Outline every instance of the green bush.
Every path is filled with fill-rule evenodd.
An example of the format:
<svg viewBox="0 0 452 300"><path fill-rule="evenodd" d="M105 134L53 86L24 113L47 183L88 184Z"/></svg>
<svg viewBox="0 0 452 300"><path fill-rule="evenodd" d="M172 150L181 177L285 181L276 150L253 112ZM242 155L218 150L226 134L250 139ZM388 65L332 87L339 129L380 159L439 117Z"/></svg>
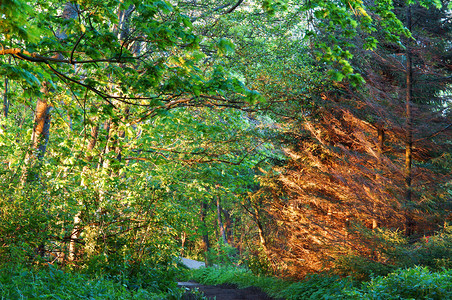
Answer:
<svg viewBox="0 0 452 300"><path fill-rule="evenodd" d="M221 241L211 248L207 254L207 259L211 264L220 265L237 265L241 263L240 258L238 254L238 250L230 245L226 243L226 244Z"/></svg>
<svg viewBox="0 0 452 300"><path fill-rule="evenodd" d="M46 269L31 270L21 267L5 267L0 270L0 299L36 299L40 298L49 299L115 299L162 299L162 294L153 293L143 289L132 291L117 282L100 277L98 278L91 278L85 275L74 273L66 273L49 265Z"/></svg>
<svg viewBox="0 0 452 300"><path fill-rule="evenodd" d="M452 226L446 226L440 231L434 235L421 238L418 242L409 247L400 253L401 254L399 260L402 267L411 267L415 265L422 266L426 266L433 270L439 271L444 269L448 269L452 268Z"/></svg>
<svg viewBox="0 0 452 300"><path fill-rule="evenodd" d="M340 256L335 259L335 267L334 271L338 274L343 276L351 275L360 280L366 281L375 276L384 276L398 269L404 269L419 266L429 267L430 270L435 271L452 268L452 226L446 226L434 235L423 237L414 243L409 241L400 231L396 231L385 229L380 229L372 231L361 228L357 230L363 239L363 243L368 247L373 247L373 254L368 256L358 253Z"/></svg>
<svg viewBox="0 0 452 300"><path fill-rule="evenodd" d="M140 287L134 288L127 287L124 283L116 280L116 278L108 278L104 276L91 276L74 272L65 272L56 268L51 265L37 269L31 269L27 267L7 265L0 269L0 299L63 299L67 300L78 299L100 300L117 299L136 299L159 300L167 299L169 300L182 299L187 292L186 290L178 287L173 283L171 286L163 287L161 281L158 289L154 287L144 288ZM191 291L188 299L206 299L198 291Z"/></svg>
<svg viewBox="0 0 452 300"><path fill-rule="evenodd" d="M253 273L253 274L260 275L269 275L273 273L272 264L262 248L257 248L259 249L246 251L243 256L244 256L244 261L246 265Z"/></svg>
<svg viewBox="0 0 452 300"><path fill-rule="evenodd" d="M369 282L364 284L361 289L350 289L343 292L346 299L432 299L452 299L452 270L437 272L431 272L427 267L417 267L403 270L398 270L384 277L380 276L375 278Z"/></svg>
<svg viewBox="0 0 452 300"><path fill-rule="evenodd" d="M317 274L309 276L301 282L297 282L292 284L285 289L276 294L281 298L290 300L305 299L339 299L344 298L342 294L344 290L351 289L354 285L354 281L349 278L344 279L337 276L332 276Z"/></svg>
<svg viewBox="0 0 452 300"><path fill-rule="evenodd" d="M170 263L162 264L155 264L155 262L143 260L133 260L129 257L120 255L117 253L108 256L104 255L99 255L93 257L83 265L82 273L89 275L87 276L104 277L111 279L130 289L136 290L142 288L154 292L160 292L176 288L175 276L180 272L176 267Z"/></svg>

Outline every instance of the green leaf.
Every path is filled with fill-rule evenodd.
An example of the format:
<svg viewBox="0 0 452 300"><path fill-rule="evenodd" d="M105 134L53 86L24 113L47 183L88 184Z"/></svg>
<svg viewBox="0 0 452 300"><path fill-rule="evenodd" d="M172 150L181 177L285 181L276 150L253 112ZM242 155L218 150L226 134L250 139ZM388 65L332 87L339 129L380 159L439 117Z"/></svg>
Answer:
<svg viewBox="0 0 452 300"><path fill-rule="evenodd" d="M328 73L332 80L337 82L341 82L344 78L346 76L342 73L338 71L332 70L331 69Z"/></svg>
<svg viewBox="0 0 452 300"><path fill-rule="evenodd" d="M234 46L233 42L228 39L224 38L221 38L218 42L217 46L218 50L218 54L221 56L227 55L231 55L233 54L235 49L235 44Z"/></svg>

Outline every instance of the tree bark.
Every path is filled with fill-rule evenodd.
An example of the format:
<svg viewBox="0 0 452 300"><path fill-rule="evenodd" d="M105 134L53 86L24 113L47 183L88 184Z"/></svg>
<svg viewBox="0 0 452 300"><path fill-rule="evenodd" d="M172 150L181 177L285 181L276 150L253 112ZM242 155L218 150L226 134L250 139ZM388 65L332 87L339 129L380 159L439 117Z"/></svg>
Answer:
<svg viewBox="0 0 452 300"><path fill-rule="evenodd" d="M217 210L217 219L220 236L223 242L223 244L227 244L227 240L224 227L223 225L221 213L222 209L221 210L220 196L217 196L216 198Z"/></svg>
<svg viewBox="0 0 452 300"><path fill-rule="evenodd" d="M203 247L205 255L205 263L207 267L209 264L208 257L208 253L210 249L210 245L209 241L208 230L206 221L207 213L207 205L204 201L201 204L201 219L202 233Z"/></svg>
<svg viewBox="0 0 452 300"><path fill-rule="evenodd" d="M405 159L405 168L404 172L405 182L405 234L408 236L413 235L415 223L411 213L412 195L412 152L413 142L412 133L413 129L412 104L412 56L410 42L408 39L406 50L406 112L406 116ZM406 18L407 28L411 31L412 24L411 13L411 5L408 5Z"/></svg>
<svg viewBox="0 0 452 300"><path fill-rule="evenodd" d="M232 245L234 244L233 227L233 223L234 223L228 210L222 209L223 214L224 218L224 222L225 232L228 244Z"/></svg>
<svg viewBox="0 0 452 300"><path fill-rule="evenodd" d="M5 76L4 88L3 105L3 116L5 120L6 120L8 116L10 103L8 97L9 80L7 76ZM8 60L8 64L11 64L11 59L9 56Z"/></svg>
<svg viewBox="0 0 452 300"><path fill-rule="evenodd" d="M267 256L268 258L269 254L267 244L267 242L265 238L263 227L260 217L259 212L257 208L255 208L254 215L256 224L258 228L258 233L260 244L264 252Z"/></svg>
<svg viewBox="0 0 452 300"><path fill-rule="evenodd" d="M377 126L378 141L377 150L378 158L380 159L384 151L384 142L385 136L384 125L380 123L376 125Z"/></svg>
<svg viewBox="0 0 452 300"><path fill-rule="evenodd" d="M40 161L43 158L47 148L49 138L50 130L50 122L51 118L50 113L51 107L48 102L44 99L38 98L35 114L33 133L32 137L33 149L37 150L37 154L36 156Z"/></svg>

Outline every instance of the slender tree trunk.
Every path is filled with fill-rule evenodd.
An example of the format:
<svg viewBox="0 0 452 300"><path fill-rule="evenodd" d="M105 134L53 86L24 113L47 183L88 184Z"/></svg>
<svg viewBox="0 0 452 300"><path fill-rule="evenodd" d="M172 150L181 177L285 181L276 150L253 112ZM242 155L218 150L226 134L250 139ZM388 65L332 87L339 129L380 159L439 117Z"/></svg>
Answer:
<svg viewBox="0 0 452 300"><path fill-rule="evenodd" d="M405 233L408 237L413 234L415 224L410 209L412 202L412 149L413 145L412 130L413 132L412 102L412 55L410 46L411 42L408 41L406 49L406 137L405 148L406 146L405 157L405 170L404 174L405 180ZM411 15L411 5L408 5L407 10L407 15L406 19L407 23L407 28L411 31L412 22Z"/></svg>
<svg viewBox="0 0 452 300"><path fill-rule="evenodd" d="M51 107L46 99L38 98L34 115L34 122L31 145L31 148L26 155L21 180L22 186L29 180L34 181L39 179L39 173L29 174L35 165L37 159L38 164L43 158L47 148L50 132L50 125L51 117L50 115ZM44 94L44 98L48 94L45 82L41 90Z"/></svg>
<svg viewBox="0 0 452 300"><path fill-rule="evenodd" d="M220 196L217 196L216 198L217 210L217 219L220 236L223 242L223 244L227 244L227 240L224 227L222 220L221 211L222 211L221 206L220 199L221 201Z"/></svg>
<svg viewBox="0 0 452 300"><path fill-rule="evenodd" d="M228 210L222 209L223 214L224 218L224 224L227 241L228 244L232 245L234 244L233 227L233 223L234 223Z"/></svg>
<svg viewBox="0 0 452 300"><path fill-rule="evenodd" d="M259 212L257 208L253 209L255 210L254 215L256 224L257 224L258 229L258 233L260 244L264 252L267 256L268 258L269 254L267 244L267 242L265 238L263 227L260 217Z"/></svg>
<svg viewBox="0 0 452 300"><path fill-rule="evenodd" d="M180 252L181 257L184 257L185 255L185 248L186 236L187 238L186 232L182 232L181 235L181 254Z"/></svg>
<svg viewBox="0 0 452 300"><path fill-rule="evenodd" d="M383 124L378 123L377 126L378 141L377 150L378 158L380 159L384 151L384 145L385 133Z"/></svg>
<svg viewBox="0 0 452 300"><path fill-rule="evenodd" d="M207 213L207 203L203 202L201 204L201 217L202 235L203 245L205 256L205 262L207 267L209 264L208 257L208 253L210 249L210 245L209 241L208 230L206 221Z"/></svg>
<svg viewBox="0 0 452 300"><path fill-rule="evenodd" d="M51 118L50 113L51 107L48 102L44 99L38 98L35 115L35 119L33 133L32 138L33 148L37 150L37 155L36 155L39 160L42 160L46 151L48 143L50 131L50 122Z"/></svg>
<svg viewBox="0 0 452 300"><path fill-rule="evenodd" d="M4 88L3 105L3 109L2 111L4 119L6 120L8 116L10 103L8 97L9 80L7 76L5 76ZM8 60L8 64L12 63L11 62L11 58L9 56Z"/></svg>

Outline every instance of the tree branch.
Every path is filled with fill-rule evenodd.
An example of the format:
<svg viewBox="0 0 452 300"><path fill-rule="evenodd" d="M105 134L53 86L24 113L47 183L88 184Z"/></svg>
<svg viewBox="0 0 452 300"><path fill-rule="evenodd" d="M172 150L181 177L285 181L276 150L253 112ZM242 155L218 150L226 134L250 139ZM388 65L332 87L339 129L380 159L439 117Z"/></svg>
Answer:
<svg viewBox="0 0 452 300"><path fill-rule="evenodd" d="M6 55L10 54L24 60L32 62L43 63L55 63L78 64L82 64L102 62L115 63L124 63L126 60L131 59L135 60L139 58L133 57L123 57L119 58L99 59L89 60L73 61L71 53L71 59L64 59L57 57L52 57L42 56L36 53L31 53L25 50L17 48L11 49L0 49L0 55ZM78 41L73 50L74 50L77 45L80 42Z"/></svg>
<svg viewBox="0 0 452 300"><path fill-rule="evenodd" d="M228 14L232 12L239 6L243 3L243 0L238 0L236 4L226 11L224 14Z"/></svg>

